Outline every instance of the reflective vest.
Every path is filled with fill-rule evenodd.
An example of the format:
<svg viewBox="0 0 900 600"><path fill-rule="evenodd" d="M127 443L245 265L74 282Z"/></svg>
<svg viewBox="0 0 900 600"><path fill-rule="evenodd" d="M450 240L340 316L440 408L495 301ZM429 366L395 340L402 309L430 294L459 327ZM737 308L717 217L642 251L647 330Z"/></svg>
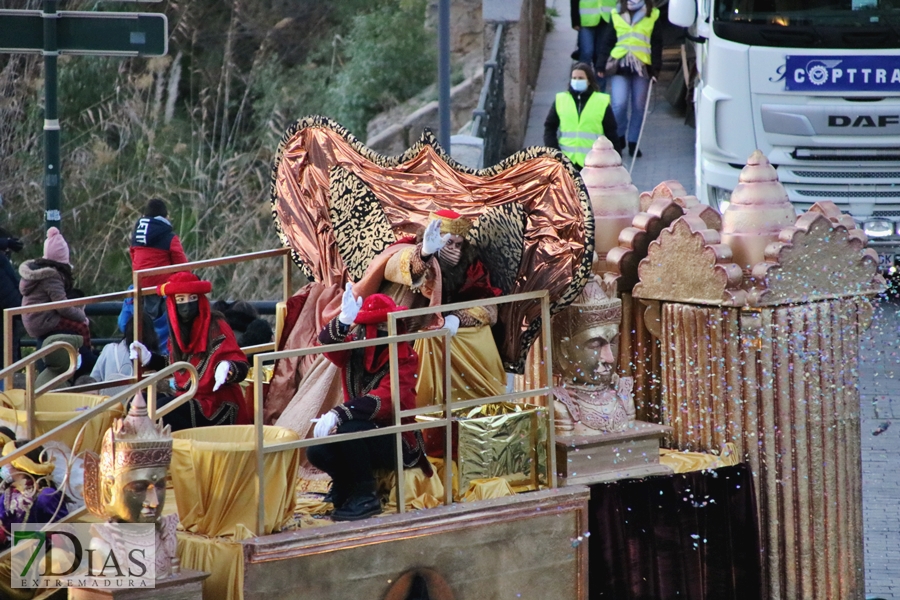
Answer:
<svg viewBox="0 0 900 600"><path fill-rule="evenodd" d="M612 12L616 5L616 0L580 0L579 5L580 24L584 27L593 27L598 25L602 19L608 23L610 20Z"/></svg>
<svg viewBox="0 0 900 600"><path fill-rule="evenodd" d="M560 120L559 131L559 143L561 151L571 160L580 167L584 166L586 155L599 136L604 135L603 119L610 102L610 96L596 91L592 93L579 116L574 98L567 90L556 95L555 107Z"/></svg>
<svg viewBox="0 0 900 600"><path fill-rule="evenodd" d="M647 65L651 65L651 36L655 23L659 16L659 9L653 8L649 16L642 18L637 24L633 26L625 21L616 10L612 12L612 22L615 28L617 39L616 44L609 56L619 60L630 53Z"/></svg>

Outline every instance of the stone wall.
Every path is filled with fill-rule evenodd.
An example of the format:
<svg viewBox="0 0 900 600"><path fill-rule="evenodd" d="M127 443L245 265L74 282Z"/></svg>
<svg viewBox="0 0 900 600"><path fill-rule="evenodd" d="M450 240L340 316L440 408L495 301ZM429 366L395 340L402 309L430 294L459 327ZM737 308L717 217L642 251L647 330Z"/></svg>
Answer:
<svg viewBox="0 0 900 600"><path fill-rule="evenodd" d="M431 101L407 116L399 123L394 124L368 139L367 146L376 151L386 155L397 155L409 148L420 136L424 128L428 127L436 133L439 131L438 101ZM451 89L451 131L457 131L472 118L472 111L476 108L483 81L483 73L479 72Z"/></svg>
<svg viewBox="0 0 900 600"><path fill-rule="evenodd" d="M506 154L511 154L522 148L534 89L541 61L546 31L545 0L483 0L482 13L484 24L484 54L487 59L490 55L495 30L499 23L503 23L505 28L503 48L504 66L504 93L506 104Z"/></svg>
<svg viewBox="0 0 900 600"><path fill-rule="evenodd" d="M475 50L480 50L482 45L483 24L482 13L482 0L451 0L450 9L450 51L454 58L466 55ZM429 0L426 16L426 25L432 29L437 29L439 0Z"/></svg>

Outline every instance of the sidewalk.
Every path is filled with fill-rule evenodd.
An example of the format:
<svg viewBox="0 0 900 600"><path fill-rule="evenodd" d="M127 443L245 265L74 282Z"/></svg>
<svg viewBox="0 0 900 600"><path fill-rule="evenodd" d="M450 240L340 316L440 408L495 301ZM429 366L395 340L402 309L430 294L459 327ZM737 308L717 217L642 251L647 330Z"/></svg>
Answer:
<svg viewBox="0 0 900 600"><path fill-rule="evenodd" d="M648 191L664 180L677 179L689 193L693 193L695 185L694 170L694 129L683 123L685 118L665 100L664 94L666 87L675 74L672 63L666 62L658 84L654 85L641 142L643 157L636 161L632 174L632 180L640 191ZM571 55L576 46L577 33L571 28L570 5L567 0L547 0L547 9L555 9L559 14L554 20L554 30L547 34L544 51L526 131L525 146L543 145L543 125L557 92L567 89L572 62ZM631 157L626 154L623 161L626 168L631 167Z"/></svg>

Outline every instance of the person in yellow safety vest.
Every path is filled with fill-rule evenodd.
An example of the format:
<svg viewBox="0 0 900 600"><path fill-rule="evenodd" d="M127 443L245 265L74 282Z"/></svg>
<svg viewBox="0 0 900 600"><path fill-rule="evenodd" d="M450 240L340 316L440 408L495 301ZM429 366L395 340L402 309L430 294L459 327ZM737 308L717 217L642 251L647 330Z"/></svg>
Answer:
<svg viewBox="0 0 900 600"><path fill-rule="evenodd" d="M553 148L560 149L580 170L584 165L586 154L600 135L607 135L612 141L617 151L621 152L622 147L618 145L615 133L617 129L615 118L610 105L610 97L598 90L592 67L585 63L576 63L572 69L568 91L558 93L544 124L544 145Z"/></svg>
<svg viewBox="0 0 900 600"><path fill-rule="evenodd" d="M577 49L572 55L573 59L593 66L598 79L599 92L605 91L606 80L604 74L605 64L597 61L601 41L610 25L612 11L616 6L616 0L570 0L570 12L573 28L578 32Z"/></svg>
<svg viewBox="0 0 900 600"><path fill-rule="evenodd" d="M620 0L618 7L612 14L612 25L601 43L600 58L605 62L613 111L618 125L617 135L621 146L628 145L630 155L634 156L637 142L644 117L644 111L651 78L654 82L660 70L662 59L662 27L659 21L659 10L653 6L653 0ZM629 117L629 99L631 108ZM638 157L642 154L638 149Z"/></svg>

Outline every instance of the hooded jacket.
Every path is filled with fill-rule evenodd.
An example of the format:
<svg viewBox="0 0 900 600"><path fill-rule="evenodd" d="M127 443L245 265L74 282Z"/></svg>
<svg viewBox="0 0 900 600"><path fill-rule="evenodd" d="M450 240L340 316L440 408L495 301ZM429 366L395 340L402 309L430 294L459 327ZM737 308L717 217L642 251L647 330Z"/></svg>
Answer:
<svg viewBox="0 0 900 600"><path fill-rule="evenodd" d="M174 232L171 223L163 217L150 217L144 216L137 221L132 235L130 251L132 262L132 267L134 271L185 263L189 262L179 238ZM141 285L147 287L163 284L169 278L170 274L162 274L142 279Z"/></svg>
<svg viewBox="0 0 900 600"><path fill-rule="evenodd" d="M37 259L23 262L19 268L20 279L19 288L22 298L22 306L26 306L66 300L66 280L60 269L65 265L54 266L55 262L44 259ZM79 307L68 307L23 315L23 323L28 335L38 338L45 337L57 329L61 318L79 322L86 322L86 317L83 309Z"/></svg>

